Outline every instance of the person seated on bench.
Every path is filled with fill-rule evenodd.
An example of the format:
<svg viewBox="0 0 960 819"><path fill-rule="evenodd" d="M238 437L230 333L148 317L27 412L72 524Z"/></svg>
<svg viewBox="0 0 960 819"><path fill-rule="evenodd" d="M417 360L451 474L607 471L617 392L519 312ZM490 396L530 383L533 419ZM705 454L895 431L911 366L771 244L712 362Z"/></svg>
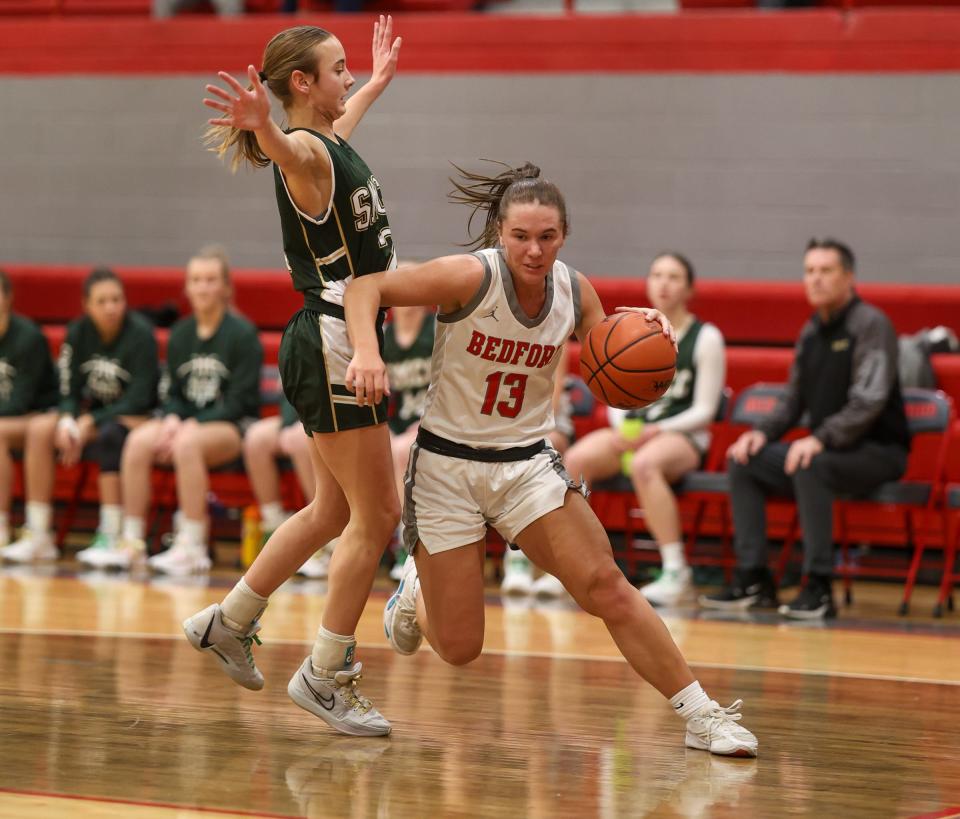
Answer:
<svg viewBox="0 0 960 819"><path fill-rule="evenodd" d="M116 549L102 555L99 563L108 568L126 569L142 561L145 555L145 520L151 497L151 479L153 464L171 464L174 468L180 521L169 549L149 559L150 568L175 576L208 571L211 565L207 544L207 519L208 469L234 461L240 456L243 432L259 414L262 349L254 324L230 311L232 291L228 263L224 249L213 246L202 249L187 262L185 292L193 313L174 324L169 335L165 379L168 383L160 417L151 419L133 431L125 447L121 469L124 494L123 536Z"/></svg>
<svg viewBox="0 0 960 819"><path fill-rule="evenodd" d="M39 326L31 320L12 312L13 300L12 285L6 272L0 270L0 548L7 547L10 540L10 522L9 518L13 476L13 452L23 450L29 420L39 414L56 408L59 396L56 372L47 342ZM17 560L16 551L8 559ZM56 557L56 551L51 549L51 557Z"/></svg>
<svg viewBox="0 0 960 819"><path fill-rule="evenodd" d="M665 314L678 332L678 354L675 378L664 397L646 408L628 413L612 409L609 413L611 427L592 432L571 447L563 458L568 472L575 477L581 476L588 484L623 473L629 477L643 512L645 524L659 546L663 569L659 579L640 588L644 596L654 605L671 606L695 599L691 571L685 559L677 501L671 487L687 473L700 467L710 446L710 428L721 402L725 379L725 343L718 327L698 319L687 307L693 295L695 272L690 262L680 253L669 252L658 255L652 262L646 284L649 303Z"/></svg>
<svg viewBox="0 0 960 819"><path fill-rule="evenodd" d="M833 567L833 501L837 494L856 495L903 476L908 459L909 435L898 375L898 340L892 323L882 311L862 301L855 292L853 252L843 243L827 238L810 240L804 258L804 286L808 302L815 312L801 329L784 401L756 428L741 435L728 450L732 510L738 568L733 583L719 594L701 597L701 605L719 610L778 606L777 592L767 561L766 496L771 493L796 498L804 546L803 573L805 579L799 595L788 605L779 606L780 614L796 619L817 619L836 615L831 582ZM779 439L800 422L811 432L790 444Z"/></svg>
<svg viewBox="0 0 960 819"><path fill-rule="evenodd" d="M59 412L37 414L28 421L24 454L26 485L26 524L20 540L10 546L4 556L24 562L57 557L52 535L52 499L57 453L63 466L74 466L83 459L94 460L99 466L100 518L98 528L89 547L76 555L82 563L94 552L115 547L122 520L120 462L124 443L130 431L144 422L155 405L159 366L152 324L138 314L127 309L124 286L112 269L96 268L83 283L83 316L69 323L58 361L60 388Z"/></svg>
<svg viewBox="0 0 960 819"><path fill-rule="evenodd" d="M315 488L314 473L310 453L313 447L294 409L285 396L280 396L280 414L258 420L251 425L243 439L243 457L247 476L260 511L263 542L291 515L282 508L281 485L277 457L285 456L290 459L306 503L311 503ZM333 543L324 545L300 567L297 573L311 578L326 579Z"/></svg>

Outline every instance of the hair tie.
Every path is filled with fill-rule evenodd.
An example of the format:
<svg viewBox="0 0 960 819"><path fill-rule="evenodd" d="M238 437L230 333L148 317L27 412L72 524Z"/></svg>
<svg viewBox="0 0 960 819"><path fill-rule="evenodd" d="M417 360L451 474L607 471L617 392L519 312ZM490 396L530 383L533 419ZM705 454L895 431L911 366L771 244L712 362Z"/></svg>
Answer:
<svg viewBox="0 0 960 819"><path fill-rule="evenodd" d="M266 73L262 70L258 72L258 76L261 82L265 84L266 84L268 79Z"/></svg>

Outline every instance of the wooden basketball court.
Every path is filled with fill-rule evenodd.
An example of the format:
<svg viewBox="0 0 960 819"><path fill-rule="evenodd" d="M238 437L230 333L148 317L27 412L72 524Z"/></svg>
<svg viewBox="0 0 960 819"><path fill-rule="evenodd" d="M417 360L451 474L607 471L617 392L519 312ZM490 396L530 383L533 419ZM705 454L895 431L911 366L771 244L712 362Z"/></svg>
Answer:
<svg viewBox="0 0 960 819"><path fill-rule="evenodd" d="M0 575L0 732L4 757L0 770L0 817L228 816L391 817L875 817L960 816L960 619L895 618L897 587L857 584L857 604L828 626L783 624L775 616L713 621L692 609L665 618L708 692L723 703L743 697L745 722L761 741L758 760L725 759L683 749L682 724L620 658L601 624L567 605L502 604L498 592L489 593L486 653L467 668L449 668L427 649L410 658L396 655L385 644L380 615L388 587L378 587L358 631L365 677L361 689L394 724L389 739L359 739L336 735L286 698L286 682L308 650L324 605L323 584L291 581L271 601L256 658L268 685L256 694L234 685L181 637L180 620L224 595L230 575L197 582L77 576L62 566L48 569L4 569ZM914 609L928 612L934 593L921 588Z"/></svg>

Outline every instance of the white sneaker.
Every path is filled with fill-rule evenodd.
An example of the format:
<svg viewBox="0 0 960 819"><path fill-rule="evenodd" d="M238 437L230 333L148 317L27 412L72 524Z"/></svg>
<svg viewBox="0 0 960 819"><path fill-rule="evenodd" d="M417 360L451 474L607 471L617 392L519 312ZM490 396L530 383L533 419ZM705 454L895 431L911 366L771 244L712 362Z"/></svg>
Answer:
<svg viewBox="0 0 960 819"><path fill-rule="evenodd" d="M361 677L362 663L356 663L351 668L335 672L333 677L319 677L314 674L310 655L290 680L287 690L290 697L297 705L318 717L341 733L357 736L383 736L390 733L391 725L377 710L368 699L361 695L356 687Z"/></svg>
<svg viewBox="0 0 960 819"><path fill-rule="evenodd" d="M416 652L422 641L422 632L416 618L416 598L419 591L419 579L417 574L415 561L412 556L408 556L403 567L403 573L398 588L388 600L384 608L383 617L385 635L395 651L403 655L411 655Z"/></svg>
<svg viewBox="0 0 960 819"><path fill-rule="evenodd" d="M232 679L242 686L251 690L261 690L264 685L264 678L256 666L252 653L252 642L261 643L256 635L260 628L259 622L255 620L246 634L230 628L223 623L220 604L213 604L184 621L182 625L185 635L193 647L199 651L211 653L219 658L218 666Z"/></svg>
<svg viewBox="0 0 960 819"><path fill-rule="evenodd" d="M530 595L533 587L533 571L531 563L521 551L508 549L503 560L504 576L501 585L501 593L508 594Z"/></svg>
<svg viewBox="0 0 960 819"><path fill-rule="evenodd" d="M59 551L53 543L50 532L34 533L25 527L21 532L21 537L9 545L0 549L0 559L15 563L29 563L43 561L57 560L59 556Z"/></svg>
<svg viewBox="0 0 960 819"><path fill-rule="evenodd" d="M194 544L180 533L175 538L169 549L148 559L147 562L150 568L156 571L173 576L185 576L197 573L204 573L210 570L212 563L207 552L206 544Z"/></svg>
<svg viewBox="0 0 960 819"><path fill-rule="evenodd" d="M559 579L552 575L545 573L533 582L531 588L531 593L537 597L550 598L557 598L565 596L567 592L565 588Z"/></svg>
<svg viewBox="0 0 960 819"><path fill-rule="evenodd" d="M680 569L663 570L659 578L654 582L644 585L640 590L644 597L654 606L669 607L696 601L696 590L692 581L692 571L687 565Z"/></svg>
<svg viewBox="0 0 960 819"><path fill-rule="evenodd" d="M326 579L329 574L329 566L332 555L332 550L329 543L308 559L295 573L311 579Z"/></svg>
<svg viewBox="0 0 960 819"><path fill-rule="evenodd" d="M96 565L100 568L124 571L140 567L145 563L147 558L145 541L141 539L127 538L121 538L114 544L113 548L101 550L95 558L99 561Z"/></svg>
<svg viewBox="0 0 960 819"><path fill-rule="evenodd" d="M724 709L715 701L710 701L696 714L687 720L685 742L686 747L699 750L706 750L719 755L747 757L756 757L758 744L756 737L750 731L737 724L742 717L739 712L743 701L739 699Z"/></svg>
<svg viewBox="0 0 960 819"><path fill-rule="evenodd" d="M76 553L76 558L82 565L93 568L97 568L102 567L101 559L103 554L107 551L115 549L118 539L115 535L109 535L103 532L97 531L94 536L89 545Z"/></svg>

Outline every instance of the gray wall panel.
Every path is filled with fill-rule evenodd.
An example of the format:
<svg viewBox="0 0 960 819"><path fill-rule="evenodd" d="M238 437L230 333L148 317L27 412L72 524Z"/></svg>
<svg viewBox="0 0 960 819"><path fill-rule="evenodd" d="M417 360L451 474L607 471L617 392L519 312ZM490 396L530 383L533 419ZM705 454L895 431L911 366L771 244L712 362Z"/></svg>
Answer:
<svg viewBox="0 0 960 819"><path fill-rule="evenodd" d="M537 161L567 193L574 229L563 256L591 274L624 276L642 271L655 250L673 246L688 251L706 277L795 278L803 244L810 235L832 233L848 240L860 256L863 279L960 282L960 160L955 143L960 124L960 88L955 75L844 75L584 75L522 76L401 75L365 120L353 141L382 181L401 256L422 257L454 251L464 235L467 210L445 203L450 161L475 167L478 157ZM206 113L199 102L206 77L6 78L0 88L0 216L0 260L132 264L179 264L198 246L214 239L229 245L236 266L279 266L278 224L269 172L229 174L199 143Z"/></svg>

